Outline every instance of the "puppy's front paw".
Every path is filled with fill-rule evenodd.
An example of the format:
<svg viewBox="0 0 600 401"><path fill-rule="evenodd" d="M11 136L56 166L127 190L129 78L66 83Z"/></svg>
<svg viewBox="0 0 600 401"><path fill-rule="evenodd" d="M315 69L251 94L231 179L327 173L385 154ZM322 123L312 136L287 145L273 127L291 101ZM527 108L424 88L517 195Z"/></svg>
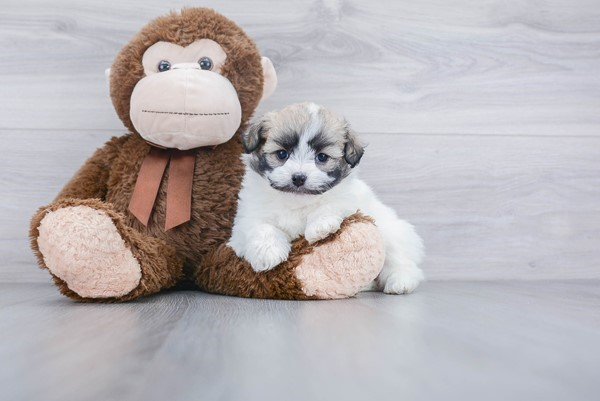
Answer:
<svg viewBox="0 0 600 401"><path fill-rule="evenodd" d="M244 257L251 265L254 271L260 272L269 270L286 260L291 249L291 244L285 236L272 227L265 226L257 232L255 236L247 245Z"/></svg>
<svg viewBox="0 0 600 401"><path fill-rule="evenodd" d="M409 270L394 272L389 276L387 278L384 284L383 292L389 294L408 294L414 291L424 279L423 273L420 269L416 268L413 270Z"/></svg>
<svg viewBox="0 0 600 401"><path fill-rule="evenodd" d="M287 259L290 251L290 246L284 247L279 244L272 243L274 244L262 244L262 246L255 246L246 253L245 258L251 265L254 271L261 272L270 270Z"/></svg>
<svg viewBox="0 0 600 401"><path fill-rule="evenodd" d="M317 241L325 238L329 235L338 231L342 222L342 218L338 216L326 216L313 221L308 223L305 232L305 237L308 242L312 244Z"/></svg>

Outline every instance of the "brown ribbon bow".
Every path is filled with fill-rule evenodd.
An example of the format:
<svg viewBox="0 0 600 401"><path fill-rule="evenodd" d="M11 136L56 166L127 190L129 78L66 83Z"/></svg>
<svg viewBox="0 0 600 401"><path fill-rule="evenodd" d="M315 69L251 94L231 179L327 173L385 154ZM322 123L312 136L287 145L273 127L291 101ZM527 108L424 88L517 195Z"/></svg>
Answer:
<svg viewBox="0 0 600 401"><path fill-rule="evenodd" d="M163 149L152 146L142 163L129 205L129 211L146 227L152 212L164 173L169 165L169 175L167 189L165 231L189 221L191 217L191 208L192 188L196 156L196 149L183 151L175 149Z"/></svg>

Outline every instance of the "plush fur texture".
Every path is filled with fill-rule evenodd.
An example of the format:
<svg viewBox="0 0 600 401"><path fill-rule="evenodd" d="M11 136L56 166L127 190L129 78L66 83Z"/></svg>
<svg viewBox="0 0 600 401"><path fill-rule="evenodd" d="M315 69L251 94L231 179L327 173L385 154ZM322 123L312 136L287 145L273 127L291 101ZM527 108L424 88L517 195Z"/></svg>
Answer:
<svg viewBox="0 0 600 401"><path fill-rule="evenodd" d="M46 214L39 227L38 245L46 265L53 274L70 283L69 287L82 296L104 298L124 296L138 286L141 278L141 268L108 215L96 209L85 206L70 206Z"/></svg>
<svg viewBox="0 0 600 401"><path fill-rule="evenodd" d="M302 299L338 299L352 296L378 275L383 262L384 248L378 230L373 224L372 219L357 213L343 220L339 231L320 241L310 244L302 237L293 241L288 259L271 270L257 274L246 260L237 258L233 250L225 243L207 255L196 276L196 282L200 288L206 291L253 298Z"/></svg>
<svg viewBox="0 0 600 401"><path fill-rule="evenodd" d="M183 277L183 258L177 254L176 250L161 239L146 236L128 226L124 221L122 214L115 212L110 205L97 199L62 199L46 207L41 208L34 216L31 223L30 235L32 239L32 246L41 267L46 268L44 256L40 250L38 242L42 221L48 214L66 209L67 213L75 207L86 207L103 213L111 219L114 226L123 239L126 248L130 250L139 264L142 271L141 279L137 287L128 293L120 296L106 296L106 294L97 294L93 297L81 295L71 288L68 283L51 272L53 278L61 293L79 301L119 302L129 300L175 286ZM107 270L116 269L115 265L107 266ZM59 229L54 226L55 236ZM93 230L89 230L87 235L91 235ZM78 252L77 247L71 252ZM106 234L98 233L98 237ZM63 260L63 266L59 269L65 269Z"/></svg>
<svg viewBox="0 0 600 401"><path fill-rule="evenodd" d="M386 244L385 264L377 280L378 288L388 293L398 294L412 292L425 277L418 267L423 255L423 242L410 224L398 218L394 210L380 202L370 188L357 175L356 168L364 151L356 134L342 117L313 103L289 105L279 112L268 113L252 126L244 139L246 151L252 152L244 158L247 166L232 234L229 244L239 257L245 258L257 272L269 270L287 258L292 240L302 235L310 242L315 242L337 231L345 217L359 210L374 218Z"/></svg>
<svg viewBox="0 0 600 401"><path fill-rule="evenodd" d="M42 208L33 216L30 229L31 245L42 268L49 267L55 282L62 293L78 301L91 302L122 302L177 286L197 286L207 291L232 295L269 298L300 299L319 297L312 283L310 296L303 291L303 283L296 276L296 269L303 264L303 256L319 251L318 245L297 240L287 262L267 275L254 272L225 245L230 236L244 169L240 156L243 150L240 137L263 94L263 76L261 58L253 41L235 24L212 10L197 8L190 8L158 18L151 22L124 47L116 58L110 73L111 96L116 112L131 133L111 140L93 154L66 185L51 204ZM129 116L130 99L133 88L144 73L141 61L145 50L158 41L169 41L183 47L203 37L221 44L228 57L221 71L237 91L242 109L242 123L235 137L221 145L200 148L197 153L193 184L191 221L165 232L164 227L168 170L161 184L148 226L144 226L127 210L141 164L150 147L134 129ZM139 265L141 275L138 285L126 294L127 285L120 283L111 289L106 287L107 276L119 277L117 270L123 269L131 285L132 264L128 257L113 259L115 263L103 270L100 263L90 263L92 272L86 272L84 277L76 277L87 265L69 262L69 258L77 249L65 249L53 255L64 255L46 260L53 251L45 245L60 243L69 246L67 239L76 231L71 225L86 224L80 210L99 212L100 226L89 226L86 230L86 238L109 238L113 244L119 244L117 254L131 253ZM349 252L349 244L334 236L331 241L340 242L340 252ZM369 271L379 268L372 263L355 267ZM340 287L348 288L344 280L356 281L353 278L340 277ZM61 217L62 223L52 223L52 213ZM87 247L88 256L98 252ZM71 247L76 248L81 244L76 240ZM122 238L122 242L116 239L115 232ZM40 229L44 238L40 241Z"/></svg>
<svg viewBox="0 0 600 401"><path fill-rule="evenodd" d="M296 270L296 276L302 283L302 289L305 294L322 299L334 299L351 297L365 287L365 283L373 281L378 275L385 258L385 250L380 232L373 225L372 219L361 219L354 216L350 221L346 220L336 233L335 240L330 239L319 245L318 250L305 256L302 263ZM349 228L350 222L354 223Z"/></svg>

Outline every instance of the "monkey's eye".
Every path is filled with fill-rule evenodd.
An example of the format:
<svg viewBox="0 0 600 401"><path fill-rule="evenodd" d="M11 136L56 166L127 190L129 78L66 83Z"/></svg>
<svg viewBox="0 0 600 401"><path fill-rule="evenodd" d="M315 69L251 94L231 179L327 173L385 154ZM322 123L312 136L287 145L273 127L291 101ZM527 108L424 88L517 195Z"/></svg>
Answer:
<svg viewBox="0 0 600 401"><path fill-rule="evenodd" d="M326 162L329 158L328 154L320 153L316 156L317 161L322 163Z"/></svg>
<svg viewBox="0 0 600 401"><path fill-rule="evenodd" d="M212 70L213 64L212 60L208 57L203 57L198 60L198 64L199 64L201 69L204 70Z"/></svg>
<svg viewBox="0 0 600 401"><path fill-rule="evenodd" d="M282 149L276 152L278 159L283 160L287 159L289 155L287 151Z"/></svg>
<svg viewBox="0 0 600 401"><path fill-rule="evenodd" d="M161 60L158 64L158 66L157 67L159 72L163 72L171 69L171 64L169 61L165 60Z"/></svg>

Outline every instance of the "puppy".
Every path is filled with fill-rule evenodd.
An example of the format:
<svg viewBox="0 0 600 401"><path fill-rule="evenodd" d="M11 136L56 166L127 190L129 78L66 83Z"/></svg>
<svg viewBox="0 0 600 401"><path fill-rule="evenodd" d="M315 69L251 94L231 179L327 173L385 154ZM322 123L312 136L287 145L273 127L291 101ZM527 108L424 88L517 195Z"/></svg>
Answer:
<svg viewBox="0 0 600 401"><path fill-rule="evenodd" d="M242 156L246 169L239 195L238 207L229 244L238 256L246 259L256 271L267 271L287 259L293 239L303 235L310 244L337 231L343 219L358 210L373 218L385 241L386 256L383 268L377 279L368 289L382 290L388 294L411 293L425 277L418 265L423 257L423 243L411 224L398 218L394 210L380 202L370 188L357 177L356 168L365 150L356 135L345 120L328 110L313 103L290 105L279 112L270 112L251 125L241 138L247 154Z"/></svg>

